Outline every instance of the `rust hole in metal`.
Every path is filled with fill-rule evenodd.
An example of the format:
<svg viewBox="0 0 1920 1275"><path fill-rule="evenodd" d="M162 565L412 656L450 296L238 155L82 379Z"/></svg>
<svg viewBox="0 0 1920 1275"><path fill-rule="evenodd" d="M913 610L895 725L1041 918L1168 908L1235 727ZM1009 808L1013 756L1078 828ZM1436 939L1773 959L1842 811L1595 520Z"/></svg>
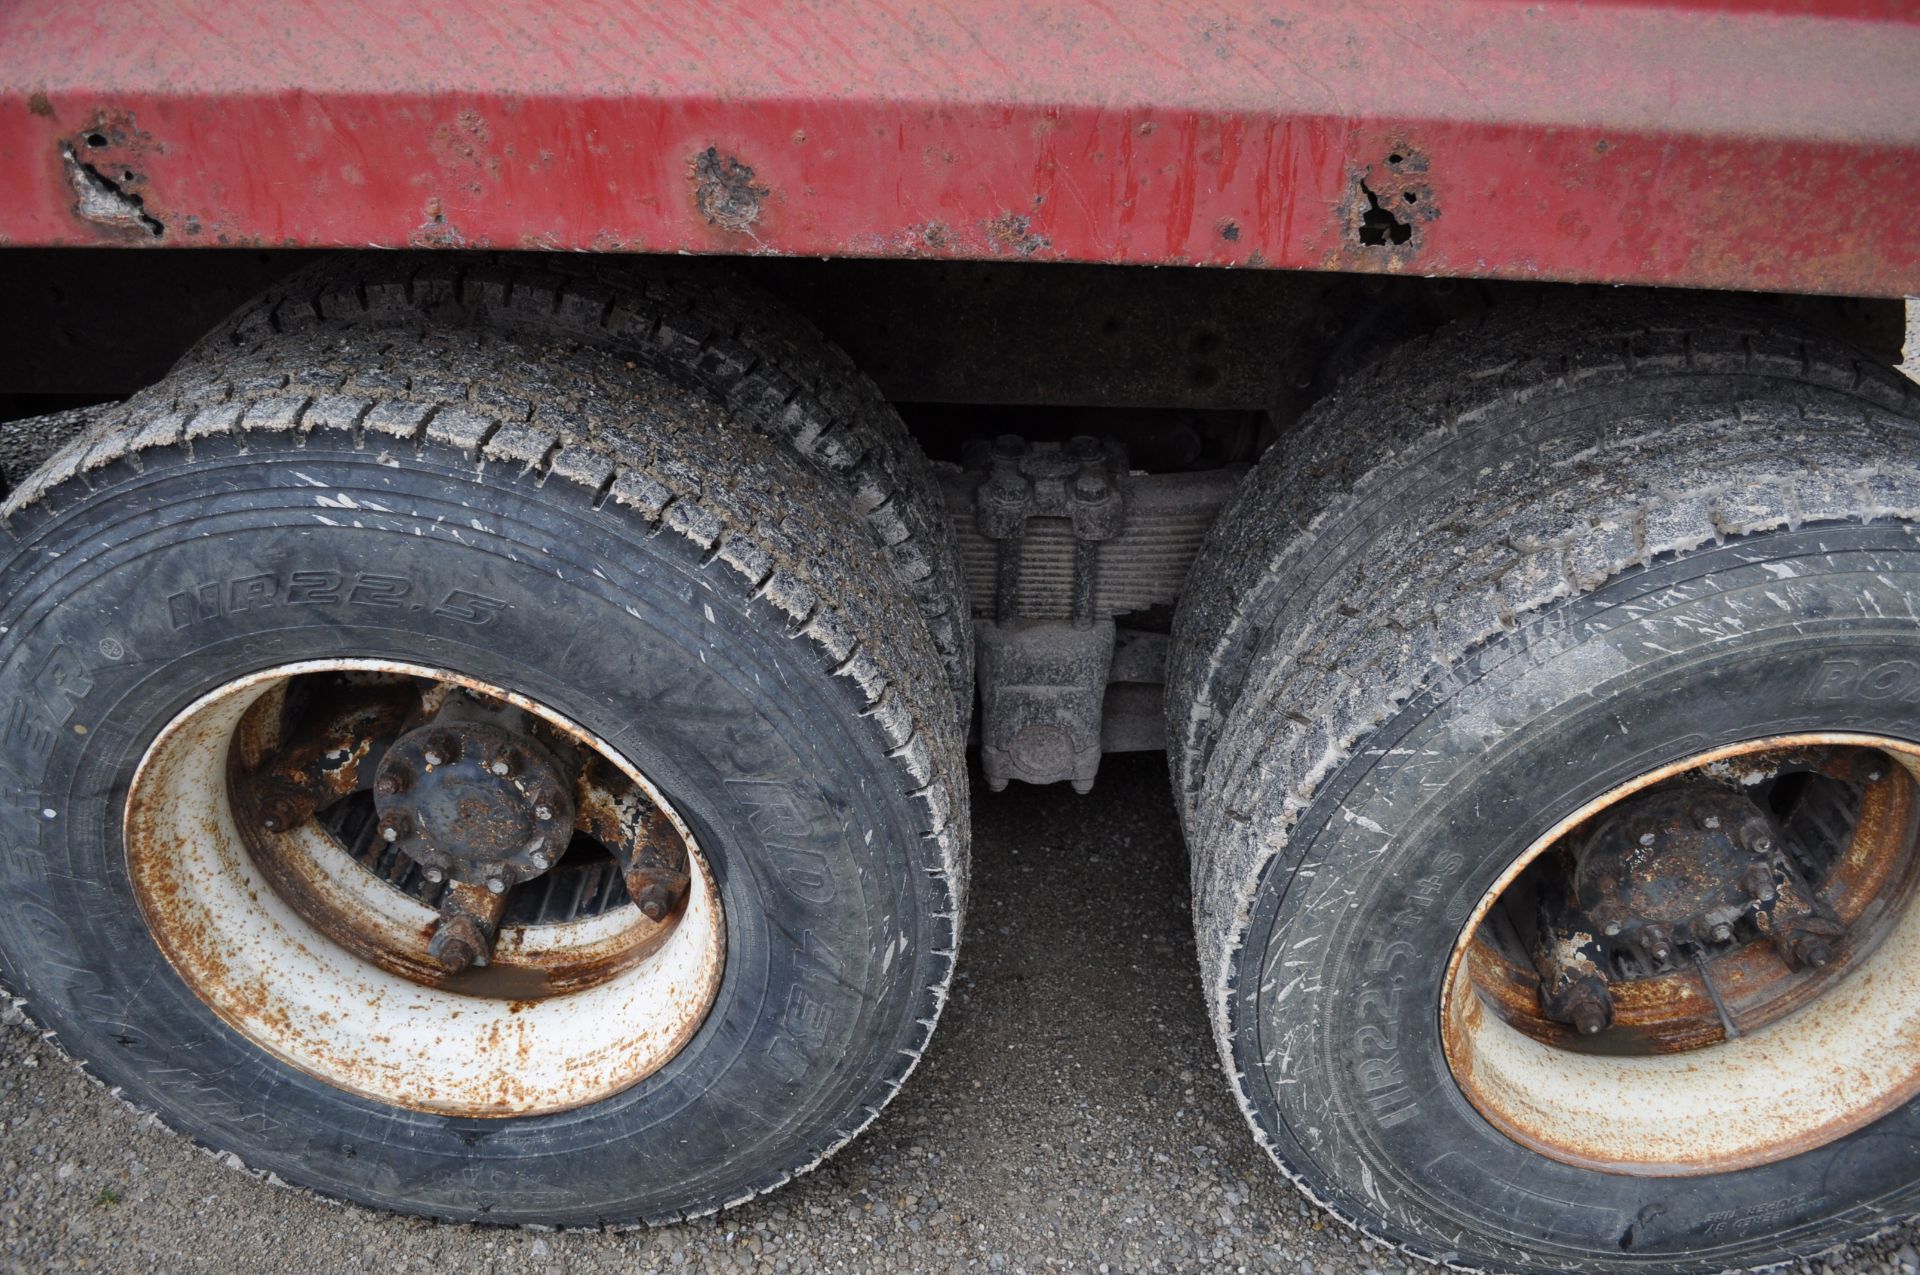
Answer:
<svg viewBox="0 0 1920 1275"><path fill-rule="evenodd" d="M1360 243L1368 246L1403 245L1413 237L1413 227L1381 204L1380 199L1366 182L1362 181L1358 187L1370 205L1363 214L1359 232ZM1408 202L1414 202L1416 197L1407 191Z"/></svg>
<svg viewBox="0 0 1920 1275"><path fill-rule="evenodd" d="M131 169L123 169L121 177L116 179L101 172L98 167L81 159L73 146L63 142L60 149L70 184L75 193L74 216L95 226L157 239L165 236L165 225L147 211L143 196L129 189L139 178ZM85 146L105 147L108 139L98 132L86 135Z"/></svg>

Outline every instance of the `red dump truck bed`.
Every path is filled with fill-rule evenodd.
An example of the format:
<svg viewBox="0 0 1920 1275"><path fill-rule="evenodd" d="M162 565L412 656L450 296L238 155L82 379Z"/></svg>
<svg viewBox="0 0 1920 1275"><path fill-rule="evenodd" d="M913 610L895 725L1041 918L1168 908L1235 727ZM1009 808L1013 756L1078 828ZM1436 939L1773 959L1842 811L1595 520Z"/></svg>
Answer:
<svg viewBox="0 0 1920 1275"><path fill-rule="evenodd" d="M1895 296L1920 292L1920 228L1912 209L1920 134L1920 31L1913 5L1859 0L1652 5L1439 0L1213 6L1137 0L1086 6L805 4L747 0L654 9L618 2L122 4L83 8L29 0L0 13L0 243L510 248L1034 259L1387 271Z"/></svg>

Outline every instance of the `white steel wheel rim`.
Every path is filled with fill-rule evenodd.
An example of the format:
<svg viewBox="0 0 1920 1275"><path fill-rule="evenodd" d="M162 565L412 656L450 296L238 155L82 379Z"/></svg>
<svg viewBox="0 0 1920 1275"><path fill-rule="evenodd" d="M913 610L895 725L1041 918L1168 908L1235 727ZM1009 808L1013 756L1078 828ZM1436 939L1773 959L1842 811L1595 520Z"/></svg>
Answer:
<svg viewBox="0 0 1920 1275"><path fill-rule="evenodd" d="M375 660L327 660L282 666L230 682L196 701L167 724L141 759L129 793L123 826L130 878L144 918L164 956L197 997L234 1030L285 1063L340 1089L397 1106L454 1116L528 1116L579 1107L619 1092L658 1070L691 1039L714 1001L724 962L724 924L716 887L690 828L640 771L603 741L526 697L439 669ZM236 825L226 782L236 727L253 703L294 676L331 672L395 673L456 683L535 713L611 762L669 817L687 846L691 882L683 914L662 943L631 969L583 990L534 1000L476 997L430 987L379 967L342 947L282 899L255 864ZM578 927L580 943L605 939L603 920ZM388 898L388 908L415 907L424 926L436 915L426 907ZM502 942L565 942L551 934L532 940L503 931Z"/></svg>
<svg viewBox="0 0 1920 1275"><path fill-rule="evenodd" d="M1447 970L1441 1008L1442 1040L1454 1080L1479 1114L1515 1141L1555 1160L1601 1171L1652 1177L1699 1176L1773 1163L1841 1138L1920 1096L1920 901L1911 900L1869 956L1815 1000L1750 1034L1684 1053L1617 1056L1574 1053L1535 1040L1486 1007L1474 986L1465 952L1479 923L1518 873L1565 833L1623 795L1685 770L1748 751L1750 744L1713 751L1650 774L1588 804L1536 841L1488 891L1462 931ZM1876 748L1891 756L1920 784L1920 748L1883 737L1827 733L1780 738L1783 743L1819 742Z"/></svg>

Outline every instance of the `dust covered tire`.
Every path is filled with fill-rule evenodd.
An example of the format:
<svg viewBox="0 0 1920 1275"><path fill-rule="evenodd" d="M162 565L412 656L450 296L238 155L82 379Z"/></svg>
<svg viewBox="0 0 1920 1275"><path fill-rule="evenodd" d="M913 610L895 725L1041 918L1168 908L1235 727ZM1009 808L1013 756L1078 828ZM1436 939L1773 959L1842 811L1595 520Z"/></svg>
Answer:
<svg viewBox="0 0 1920 1275"><path fill-rule="evenodd" d="M877 533L898 586L914 600L951 679L964 733L972 710L974 651L964 578L941 492L923 453L873 382L803 317L709 263L656 258L549 259L537 265L496 255L435 253L428 255L349 254L315 262L248 303L190 350L177 369L188 377L208 374L278 334L359 329L420 331L469 327L604 351L722 402L734 419L775 441L845 494L854 513Z"/></svg>
<svg viewBox="0 0 1920 1275"><path fill-rule="evenodd" d="M873 1120L916 1064L946 997L964 901L967 861L964 764L944 671L914 603L896 585L877 537L848 533L844 494L698 395L585 350L557 351L468 330L422 334L353 330L283 336L255 347L253 369L159 385L102 416L26 481L4 506L8 554L0 573L0 697L8 707L1 756L12 792L0 865L0 977L64 1049L141 1108L257 1170L366 1204L448 1218L573 1225L678 1219L742 1201L816 1165ZM121 817L135 765L166 722L229 678L298 661L369 656L447 669L525 694L605 739L654 778L698 836L726 911L725 966L714 1003L689 1041L644 1080L581 1107L520 1118L445 1115L357 1096L269 1056L208 1010L155 946L131 887Z"/></svg>
<svg viewBox="0 0 1920 1275"><path fill-rule="evenodd" d="M1920 630L1910 600L1920 594L1920 432L1913 389L1889 368L1738 312L1676 308L1497 317L1445 332L1385 361L1316 409L1299 434L1261 464L1215 529L1177 622L1169 710L1193 869L1198 946L1221 1054L1256 1136L1293 1180L1344 1219L1426 1258L1496 1269L1721 1271L1820 1252L1920 1212L1920 1101L1799 1155L1741 1170L1661 1178L1580 1168L1521 1146L1478 1115L1448 1069L1439 1010L1448 956L1477 903L1537 837L1614 786L1715 746L1798 731L1850 731L1920 741Z"/></svg>

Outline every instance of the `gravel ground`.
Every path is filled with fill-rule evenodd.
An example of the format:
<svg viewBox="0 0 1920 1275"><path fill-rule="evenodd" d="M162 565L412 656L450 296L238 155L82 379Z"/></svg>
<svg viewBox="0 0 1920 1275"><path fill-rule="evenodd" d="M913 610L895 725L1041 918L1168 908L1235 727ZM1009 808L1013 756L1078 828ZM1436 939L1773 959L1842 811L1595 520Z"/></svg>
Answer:
<svg viewBox="0 0 1920 1275"><path fill-rule="evenodd" d="M772 1196L716 1217L647 1233L542 1233L423 1222L340 1205L246 1176L111 1098L22 1023L0 1031L0 1268L21 1271L232 1271L265 1261L279 1269L321 1272L633 1272L689 1266L722 1270L1247 1270L1332 1275L1401 1271L1404 1263L1327 1219L1286 1185L1250 1140L1213 1055L1196 975L1185 868L1160 756L1110 758L1095 795L1081 801L1051 790L977 791L975 899L956 992L924 1065L869 1134L821 1169ZM1836 1272L1912 1272L1920 1268L1911 1231L1829 1267Z"/></svg>

